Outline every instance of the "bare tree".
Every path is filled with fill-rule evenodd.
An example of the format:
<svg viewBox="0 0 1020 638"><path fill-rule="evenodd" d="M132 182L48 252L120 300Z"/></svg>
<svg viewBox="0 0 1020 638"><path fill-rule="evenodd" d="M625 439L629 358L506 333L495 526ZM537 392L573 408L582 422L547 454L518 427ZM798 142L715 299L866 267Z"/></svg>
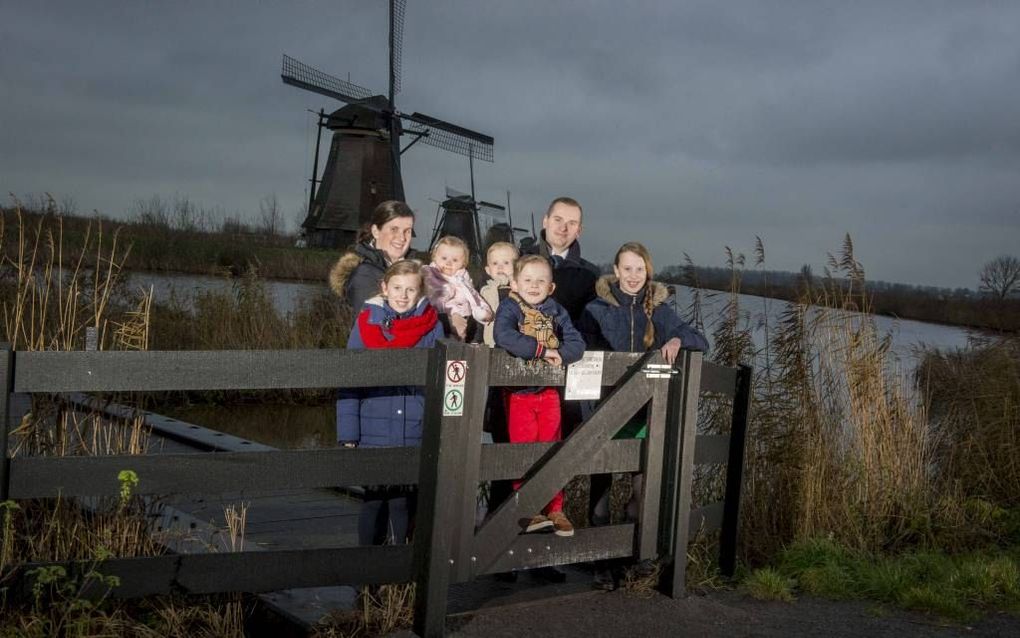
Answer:
<svg viewBox="0 0 1020 638"><path fill-rule="evenodd" d="M284 223L283 214L275 193L262 197L259 204L260 213L259 222L259 228L265 234L271 236L281 235L284 230Z"/></svg>
<svg viewBox="0 0 1020 638"><path fill-rule="evenodd" d="M1000 299L1004 299L1014 292L1020 292L1020 259L1014 256L1002 255L986 263L982 268L979 274L980 284L980 289Z"/></svg>

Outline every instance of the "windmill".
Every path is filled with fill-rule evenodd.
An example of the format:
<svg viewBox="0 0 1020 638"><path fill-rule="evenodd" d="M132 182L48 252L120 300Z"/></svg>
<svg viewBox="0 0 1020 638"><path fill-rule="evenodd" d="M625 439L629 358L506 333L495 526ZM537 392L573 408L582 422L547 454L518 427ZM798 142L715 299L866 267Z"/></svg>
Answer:
<svg viewBox="0 0 1020 638"><path fill-rule="evenodd" d="M415 111L409 115L397 109L394 96L400 91L402 38L406 0L389 0L389 76L388 95L375 94L367 88L322 72L284 54L281 76L284 83L342 101L346 105L327 115L323 109L319 111L319 138L316 145L307 216L302 224L308 246L339 247L352 243L357 232L379 202L391 199L404 200L400 163L400 156L418 142L467 156L472 168L474 159L493 162L493 137ZM317 174L322 128L333 130L331 146L321 178ZM402 134L414 137L402 150L399 142Z"/></svg>

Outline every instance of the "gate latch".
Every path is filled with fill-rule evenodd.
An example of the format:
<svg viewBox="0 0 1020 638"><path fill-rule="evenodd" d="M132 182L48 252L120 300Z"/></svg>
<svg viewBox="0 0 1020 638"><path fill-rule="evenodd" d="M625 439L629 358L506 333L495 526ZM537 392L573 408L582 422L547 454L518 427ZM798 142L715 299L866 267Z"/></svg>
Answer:
<svg viewBox="0 0 1020 638"><path fill-rule="evenodd" d="M647 364L642 370L646 377L647 378L669 378L673 375L679 374L679 370L675 369L671 364Z"/></svg>

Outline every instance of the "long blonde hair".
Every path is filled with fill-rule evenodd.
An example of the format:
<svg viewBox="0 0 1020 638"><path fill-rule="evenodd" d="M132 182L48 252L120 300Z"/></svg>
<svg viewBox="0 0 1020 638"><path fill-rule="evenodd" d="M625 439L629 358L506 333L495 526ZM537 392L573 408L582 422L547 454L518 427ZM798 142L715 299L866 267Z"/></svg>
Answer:
<svg viewBox="0 0 1020 638"><path fill-rule="evenodd" d="M632 253L640 257L643 261L646 269L645 296L643 307L647 319L645 331L643 338L643 345L646 350L652 347L655 341L655 329L652 320L652 314L654 310L653 296L651 286L653 271L653 266L650 253L644 245L638 242L627 242L618 249L614 259L614 265L619 266L620 256L625 253Z"/></svg>

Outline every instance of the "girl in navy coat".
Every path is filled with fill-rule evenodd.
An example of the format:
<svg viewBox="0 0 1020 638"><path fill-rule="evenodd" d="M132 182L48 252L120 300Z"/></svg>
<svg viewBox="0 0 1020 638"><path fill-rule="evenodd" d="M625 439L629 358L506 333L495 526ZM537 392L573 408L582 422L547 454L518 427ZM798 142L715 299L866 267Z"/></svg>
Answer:
<svg viewBox="0 0 1020 638"><path fill-rule="evenodd" d="M386 268L381 284L381 295L366 300L353 326L347 345L349 349L372 348L429 348L445 335L436 312L424 295L424 285L420 263L403 259ZM337 408L337 430L339 443L345 447L420 446L424 405L424 395L421 387L399 386L345 390L340 390ZM414 507L414 492L411 486L366 486L364 500L359 518L359 545L406 542Z"/></svg>
<svg viewBox="0 0 1020 638"><path fill-rule="evenodd" d="M614 259L614 274L601 277L596 284L596 299L587 304L578 323L578 327L585 339L588 348L625 352L642 352L658 348L669 365L674 363L681 348L706 352L709 344L700 333L681 319L665 302L669 295L666 286L652 280L653 268L650 253L641 243L629 242L620 247ZM594 524L607 524L609 520L608 496L613 475L604 474L591 476L592 520ZM622 429L617 438L644 438L647 429L646 417L640 414ZM604 589L615 589L615 577L601 562L596 568L595 586ZM632 498L627 507L628 518L635 518L642 485L642 475L634 474ZM649 563L638 568L654 568Z"/></svg>

